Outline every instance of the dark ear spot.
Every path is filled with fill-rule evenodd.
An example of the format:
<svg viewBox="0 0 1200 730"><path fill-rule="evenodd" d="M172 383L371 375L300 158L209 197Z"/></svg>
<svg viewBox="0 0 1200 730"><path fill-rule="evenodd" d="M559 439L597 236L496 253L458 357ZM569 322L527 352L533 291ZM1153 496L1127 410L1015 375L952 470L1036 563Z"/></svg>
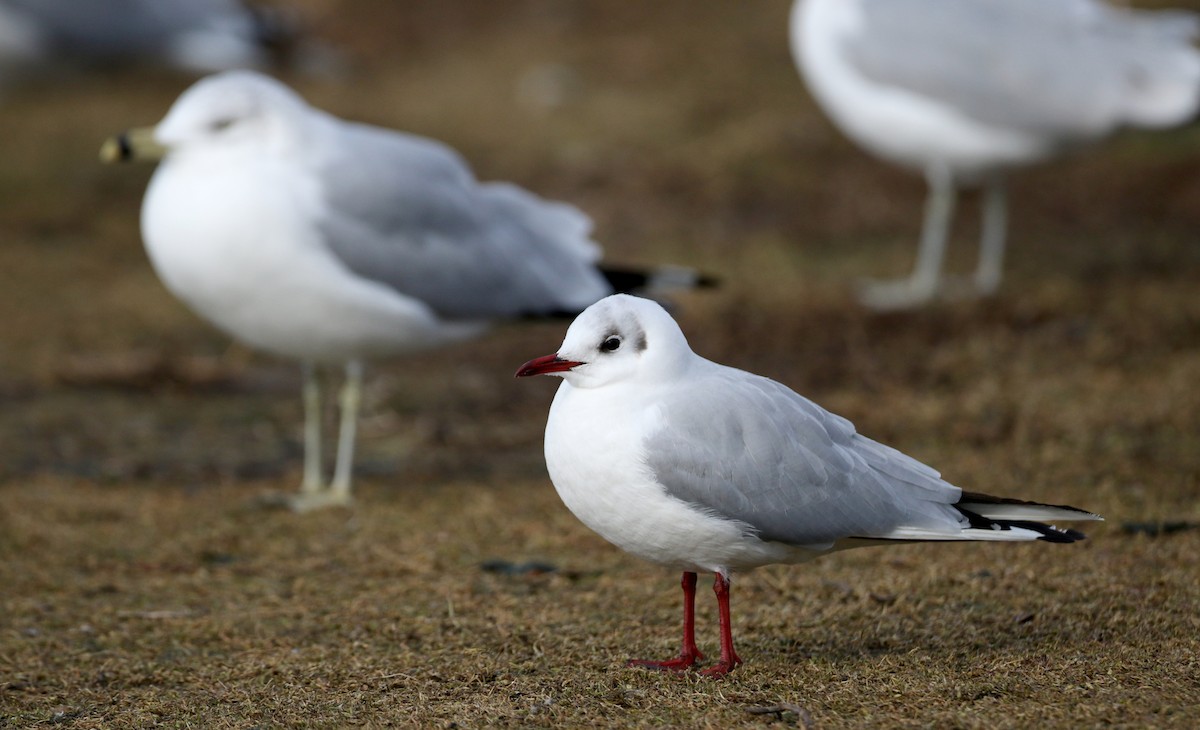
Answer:
<svg viewBox="0 0 1200 730"><path fill-rule="evenodd" d="M635 334L634 341L635 351L641 352L645 350L647 346L647 339L644 331L639 329Z"/></svg>

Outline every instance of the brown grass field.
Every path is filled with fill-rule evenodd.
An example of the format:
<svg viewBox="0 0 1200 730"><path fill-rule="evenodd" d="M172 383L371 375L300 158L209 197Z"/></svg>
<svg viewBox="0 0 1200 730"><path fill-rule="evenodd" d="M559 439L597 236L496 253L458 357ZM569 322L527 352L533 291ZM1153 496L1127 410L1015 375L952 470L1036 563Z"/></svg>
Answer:
<svg viewBox="0 0 1200 730"><path fill-rule="evenodd" d="M554 383L511 378L521 361L556 350L565 324L504 327L468 345L374 366L368 393L355 508L300 516L259 507L260 496L299 485L301 418L296 367L236 347L173 299L157 281L141 248L136 219L149 168L102 168L95 153L107 134L158 120L189 79L169 72L113 71L9 88L0 105L0 727L631 727L1197 727L1200 715L1200 531L1130 535L1121 525L1200 519L1200 128L1124 135L1091 151L1013 177L1013 229L1005 285L996 299L883 316L866 313L851 296L858 278L906 274L915 248L923 182L861 154L818 114L791 64L785 40L786 0L628 2L304 0L309 18L352 59L346 79L284 77L316 104L341 115L434 136L460 148L484 179L508 179L587 210L613 262L684 262L720 274L724 288L680 300L679 320L700 354L776 378L856 422L860 431L918 456L964 488L1082 506L1107 516L1079 545L921 545L857 551L739 576L733 594L735 637L746 664L723 682L623 668L628 657L664 658L678 649L678 575L629 558L587 530L561 505L546 475L539 445ZM976 207L964 204L951 264L963 272L973 266ZM716 613L705 577L697 622L702 650L716 653ZM566 82L559 105L533 103L527 88L547 71ZM549 563L553 571L485 572L492 560Z"/></svg>

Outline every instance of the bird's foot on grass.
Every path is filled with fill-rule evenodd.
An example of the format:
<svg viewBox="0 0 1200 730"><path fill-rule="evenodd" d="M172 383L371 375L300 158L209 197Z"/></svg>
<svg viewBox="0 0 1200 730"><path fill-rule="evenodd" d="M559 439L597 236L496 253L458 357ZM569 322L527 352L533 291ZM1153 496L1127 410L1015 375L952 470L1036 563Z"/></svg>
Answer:
<svg viewBox="0 0 1200 730"><path fill-rule="evenodd" d="M326 489L324 490L285 494L281 493L271 493L263 496L261 503L264 507L277 508L285 508L297 513L304 513L332 507L350 507L354 504L350 493Z"/></svg>
<svg viewBox="0 0 1200 730"><path fill-rule="evenodd" d="M936 283L916 282L909 278L900 280L868 280L858 283L857 292L859 301L869 309L880 312L897 311L912 309L930 303L939 293Z"/></svg>
<svg viewBox="0 0 1200 730"><path fill-rule="evenodd" d="M673 659L663 661L645 660L630 660L626 663L626 667L636 667L659 671L682 672L692 667L698 659L703 659L703 655L697 651L693 653L684 653Z"/></svg>
<svg viewBox="0 0 1200 730"><path fill-rule="evenodd" d="M333 507L350 507L353 503L350 493L343 491L326 489L321 491L296 494L292 496L287 505L293 512L302 513Z"/></svg>
<svg viewBox="0 0 1200 730"><path fill-rule="evenodd" d="M722 659L712 666L700 672L700 675L711 678L721 678L729 674L734 669L742 664L742 660L735 654L729 659Z"/></svg>
<svg viewBox="0 0 1200 730"><path fill-rule="evenodd" d="M722 678L729 674L735 668L740 665L740 662L719 662L713 666L701 671L700 674L705 677L717 679Z"/></svg>

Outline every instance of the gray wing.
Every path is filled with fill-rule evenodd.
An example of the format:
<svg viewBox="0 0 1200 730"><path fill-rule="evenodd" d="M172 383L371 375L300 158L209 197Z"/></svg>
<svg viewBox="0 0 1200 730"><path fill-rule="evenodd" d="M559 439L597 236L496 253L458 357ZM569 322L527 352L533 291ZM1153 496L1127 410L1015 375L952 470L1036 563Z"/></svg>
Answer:
<svg viewBox="0 0 1200 730"><path fill-rule="evenodd" d="M579 311L612 291L595 266L600 250L589 238L591 221L574 207L543 200L509 183L478 183L463 160L454 151L432 140L364 125L337 123L339 146L318 170L327 207L319 222L328 248L353 272L423 301L440 315L449 318L491 318Z"/></svg>
<svg viewBox="0 0 1200 730"><path fill-rule="evenodd" d="M886 85L898 86L944 102L977 121L1017 130L1066 137L1099 135L1123 124L1162 124L1179 122L1195 108L1200 58L1189 43L1197 28L1196 16L1179 12L1160 14L1121 10L1088 0L861 0L864 22L860 31L847 39L842 49L848 61L867 77Z"/></svg>
<svg viewBox="0 0 1200 730"><path fill-rule="evenodd" d="M857 434L851 422L833 414L774 381L737 370L720 367L685 392L675 392L662 403L666 425L644 443L647 464L670 495L723 517L747 523L761 539L797 545L823 545L845 537L881 537L900 527L927 528L951 534L967 523L952 505L962 491L942 480L936 471L902 453Z"/></svg>
<svg viewBox="0 0 1200 730"><path fill-rule="evenodd" d="M166 53L174 39L189 33L227 34L251 42L254 31L253 16L236 0L0 0L0 9L11 12L42 38L42 44L55 54L88 58L125 57L141 54Z"/></svg>

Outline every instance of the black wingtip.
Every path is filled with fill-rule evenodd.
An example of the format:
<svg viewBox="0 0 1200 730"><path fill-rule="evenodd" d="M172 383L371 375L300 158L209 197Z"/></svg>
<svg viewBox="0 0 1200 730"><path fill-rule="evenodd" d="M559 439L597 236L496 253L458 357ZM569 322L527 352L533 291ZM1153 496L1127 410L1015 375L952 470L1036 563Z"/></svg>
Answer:
<svg viewBox="0 0 1200 730"><path fill-rule="evenodd" d="M685 267L664 267L654 270L647 270L602 266L599 270L615 293L636 294L643 294L648 291L686 289L710 289L720 286L720 279L713 275L692 270Z"/></svg>
<svg viewBox="0 0 1200 730"><path fill-rule="evenodd" d="M956 509L967 518L971 528L997 530L1025 529L1040 534L1036 540L1054 543L1072 543L1086 539L1086 535L1079 531L1067 528L1061 528L1054 525L1030 520L1020 520L985 517L960 505L955 505Z"/></svg>
<svg viewBox="0 0 1200 730"><path fill-rule="evenodd" d="M694 289L709 289L721 286L720 278L682 267L665 267L655 270L644 270L608 267L604 266L598 270L605 278L614 293L648 296L659 301L669 308L669 303L657 298L661 294L666 294L673 290ZM559 309L528 311L521 312L516 315L518 319L535 321L548 320L571 320L582 312L582 308L578 310Z"/></svg>
<svg viewBox="0 0 1200 730"><path fill-rule="evenodd" d="M1013 498L1001 497L978 492L973 492L964 490L955 506L959 506L969 504L978 506L995 505L1013 505L1035 507L1041 507L1073 513L1080 516L1076 519L1102 519L1096 514L1083 509L1068 505L1037 502ZM1064 516L1059 519L1070 519Z"/></svg>
<svg viewBox="0 0 1200 730"><path fill-rule="evenodd" d="M600 272L615 293L630 293L642 289L647 283L649 276L646 272L630 269L623 269L607 267L601 267Z"/></svg>
<svg viewBox="0 0 1200 730"><path fill-rule="evenodd" d="M1086 540L1086 535L1076 530L1067 528L1060 528L1054 525L1029 521L1006 521L1009 525L1034 531L1042 534L1037 540L1055 543L1071 543Z"/></svg>

